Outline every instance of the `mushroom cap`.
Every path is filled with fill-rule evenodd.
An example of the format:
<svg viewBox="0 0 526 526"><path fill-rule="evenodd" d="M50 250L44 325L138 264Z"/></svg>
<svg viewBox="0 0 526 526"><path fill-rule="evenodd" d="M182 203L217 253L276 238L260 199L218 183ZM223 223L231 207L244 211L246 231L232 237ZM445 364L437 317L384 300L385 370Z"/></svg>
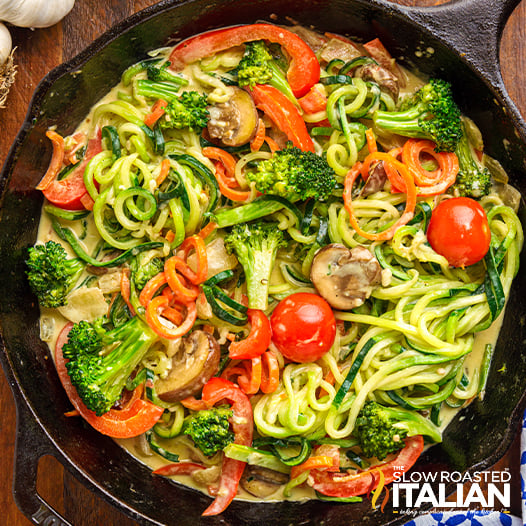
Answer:
<svg viewBox="0 0 526 526"><path fill-rule="evenodd" d="M256 134L259 121L257 110L251 96L245 90L238 88L232 88L233 94L231 98L226 102L213 105L208 107L210 118L207 128L211 138L219 140L226 146L240 146L249 142Z"/></svg>
<svg viewBox="0 0 526 526"><path fill-rule="evenodd" d="M208 380L217 372L220 359L220 346L214 337L202 330L195 330L188 336L181 339L179 347L172 359L172 368L167 377L156 380L155 389L158 396L163 400L169 402L175 402L199 393Z"/></svg>
<svg viewBox="0 0 526 526"><path fill-rule="evenodd" d="M360 246L350 249L340 244L328 244L318 251L313 260L310 277L317 291L333 308L341 310L349 310L357 307L364 303L365 299L369 297L373 289L381 280L381 268L375 257L367 248Z"/></svg>

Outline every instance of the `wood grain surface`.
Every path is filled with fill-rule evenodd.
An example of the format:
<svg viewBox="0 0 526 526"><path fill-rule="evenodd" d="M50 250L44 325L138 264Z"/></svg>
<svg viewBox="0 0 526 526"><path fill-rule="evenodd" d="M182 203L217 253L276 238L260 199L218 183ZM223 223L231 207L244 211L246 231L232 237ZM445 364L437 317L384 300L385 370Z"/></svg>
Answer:
<svg viewBox="0 0 526 526"><path fill-rule="evenodd" d="M0 167L4 162L11 145L24 119L32 94L39 82L51 69L72 57L114 24L131 14L156 3L152 0L77 0L71 13L60 23L50 28L34 30L10 27L16 51L15 58L18 68L16 82L7 100L7 107L0 110ZM46 499L75 526L132 526L136 524L83 487L52 458L43 458L39 466L38 491ZM12 526L28 526L32 523L17 509L12 497L12 478L16 420L15 409L10 390L4 376L0 373L0 524ZM511 17L505 29L501 52L501 63L503 75L509 92L522 114L526 115L526 0L523 0ZM518 435L508 454L493 468L500 470L509 468L512 473L512 500L511 513L520 516L519 443ZM433 5L437 0L395 0L404 5Z"/></svg>

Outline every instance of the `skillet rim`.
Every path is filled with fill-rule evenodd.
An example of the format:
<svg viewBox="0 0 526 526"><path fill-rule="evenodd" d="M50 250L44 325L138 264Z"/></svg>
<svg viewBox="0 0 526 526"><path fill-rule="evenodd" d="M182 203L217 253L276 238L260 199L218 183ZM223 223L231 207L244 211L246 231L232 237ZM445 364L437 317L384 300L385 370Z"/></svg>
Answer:
<svg viewBox="0 0 526 526"><path fill-rule="evenodd" d="M159 3L133 14L112 27L74 57L56 67L43 78L35 90L28 107L28 111L23 123L10 149L0 175L0 189L2 202L5 196L5 188L18 158L18 153L21 146L32 127L32 122L36 117L39 107L49 90L58 79L76 69L125 32L170 8L174 8L184 4L191 4L195 0L188 0L178 3L171 0L164 0ZM111 502L119 508L123 506L122 501L117 501L102 488L87 477L57 446L52 437L45 433L46 429L27 398L12 367L4 342L3 334L1 335L2 347L0 357L17 405L17 411L20 397L25 405L25 409L30 411L50 442L56 447L67 463L67 468L85 484ZM490 457L470 468L469 472L483 467L487 467L503 456L513 441L513 434L510 439L507 433L508 443L504 441L501 445ZM499 100L505 106L509 106L509 101L513 104L513 101L502 100L502 92L497 90L483 75L467 61L464 61L466 65L486 86ZM379 0L354 0L363 4L373 4L385 11L394 13L398 16L405 16L405 12L392 4L387 4ZM520 420L522 411L526 405L526 390L511 415L510 422L516 425ZM518 128L515 120L511 119L514 128L520 133L522 140L526 143L525 125L523 119L518 119L523 128ZM427 33L429 29L409 20L416 30ZM458 55L457 51L445 43L452 53ZM15 389L19 391L19 395L15 393ZM130 514L130 508L125 511ZM134 515L136 510L131 510Z"/></svg>

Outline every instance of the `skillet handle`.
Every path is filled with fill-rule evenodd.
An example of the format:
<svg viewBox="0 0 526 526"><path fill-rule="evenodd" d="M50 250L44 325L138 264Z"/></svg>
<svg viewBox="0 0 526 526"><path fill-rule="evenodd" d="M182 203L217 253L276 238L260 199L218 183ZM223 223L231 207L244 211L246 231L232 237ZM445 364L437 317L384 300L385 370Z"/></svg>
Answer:
<svg viewBox="0 0 526 526"><path fill-rule="evenodd" d="M429 7L393 6L403 12L412 21L428 29L438 38L464 58L468 62L477 69L482 76L496 81L503 87L499 61L499 51L503 30L508 19L522 0L454 0L450 3Z"/></svg>
<svg viewBox="0 0 526 526"><path fill-rule="evenodd" d="M37 473L39 459L43 456L54 452L37 423L31 416L25 404L17 403L17 430L15 448L15 459L13 492L15 501L20 510L36 525L49 526L73 526L65 519L37 493Z"/></svg>

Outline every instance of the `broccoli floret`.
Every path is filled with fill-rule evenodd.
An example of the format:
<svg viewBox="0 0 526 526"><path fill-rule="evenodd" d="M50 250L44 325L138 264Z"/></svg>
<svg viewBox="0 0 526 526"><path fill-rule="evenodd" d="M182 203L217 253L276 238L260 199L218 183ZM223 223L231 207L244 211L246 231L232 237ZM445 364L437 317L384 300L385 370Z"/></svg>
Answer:
<svg viewBox="0 0 526 526"><path fill-rule="evenodd" d="M137 316L118 327L108 331L102 323L106 320L100 319L92 323L82 321L74 325L68 335L68 339L62 349L63 355L68 361L66 365L71 381L85 405L99 416L109 411L115 402L119 400L128 378L139 364L153 343L157 340L157 335Z"/></svg>
<svg viewBox="0 0 526 526"><path fill-rule="evenodd" d="M282 231L278 229L275 223L256 222L252 223L235 225L225 239L225 245L229 251L234 251L244 270L246 281L249 308L265 310L268 305L268 294L270 279L278 248L286 244Z"/></svg>
<svg viewBox="0 0 526 526"><path fill-rule="evenodd" d="M233 413L229 408L222 407L203 410L193 413L185 419L182 432L190 436L198 448L207 456L211 456L221 450L234 441L234 434L230 429L229 418L231 418Z"/></svg>
<svg viewBox="0 0 526 526"><path fill-rule="evenodd" d="M373 121L376 127L402 136L426 139L430 139L436 143L436 151L454 151L462 134L460 111L453 99L451 86L448 82L438 79L432 79L412 96L406 100L399 111L376 111L373 116Z"/></svg>
<svg viewBox="0 0 526 526"><path fill-rule="evenodd" d="M479 198L489 194L491 187L491 175L488 169L479 162L467 136L465 132L465 127L462 126L463 133L455 151L459 162L459 172L457 176L456 181L452 188L456 195L468 197Z"/></svg>
<svg viewBox="0 0 526 526"><path fill-rule="evenodd" d="M69 258L62 245L51 240L43 244L35 245L29 249L26 264L28 268L27 273L30 286L37 297L41 306L48 307L60 307L67 304L67 297L76 284L85 267L85 263L77 258Z"/></svg>
<svg viewBox="0 0 526 526"><path fill-rule="evenodd" d="M155 276L164 269L164 262L162 258L158 257L154 257L149 260L141 260L138 265L134 265L135 270L133 274L134 278L134 283L137 290L142 290L146 284L151 278Z"/></svg>
<svg viewBox="0 0 526 526"><path fill-rule="evenodd" d="M293 102L297 105L297 100L292 91L283 71L263 41L254 41L245 43L245 52L241 60L238 65L231 73L237 76L239 87L248 86L252 88L257 84L269 84L281 91Z"/></svg>
<svg viewBox="0 0 526 526"><path fill-rule="evenodd" d="M252 87L256 84L262 84L267 83L272 79L273 73L270 63L273 58L263 41L254 41L245 43L245 51L244 55L236 69L239 86L248 86Z"/></svg>
<svg viewBox="0 0 526 526"><path fill-rule="evenodd" d="M170 100L165 110L165 113L159 122L161 128L174 128L178 129L187 128L191 131L200 132L207 124L209 116L207 97L205 94L202 95L195 91L188 91L182 93L179 97L175 97Z"/></svg>
<svg viewBox="0 0 526 526"><path fill-rule="evenodd" d="M325 159L309 151L303 151L289 143L285 149L275 152L271 158L264 160L259 163L256 171L247 172L247 178L255 183L257 190L263 193L281 196L291 201L304 200L311 198L319 200L325 200L331 195L336 183L334 172Z"/></svg>
<svg viewBox="0 0 526 526"><path fill-rule="evenodd" d="M408 411L397 407L386 407L370 400L364 405L357 419L354 434L360 442L360 446L364 454L368 457L375 457L382 461L388 454L396 452L404 447L404 439L409 436L422 435L430 437L433 441L438 442L442 441L440 430L430 421L417 412Z"/></svg>

